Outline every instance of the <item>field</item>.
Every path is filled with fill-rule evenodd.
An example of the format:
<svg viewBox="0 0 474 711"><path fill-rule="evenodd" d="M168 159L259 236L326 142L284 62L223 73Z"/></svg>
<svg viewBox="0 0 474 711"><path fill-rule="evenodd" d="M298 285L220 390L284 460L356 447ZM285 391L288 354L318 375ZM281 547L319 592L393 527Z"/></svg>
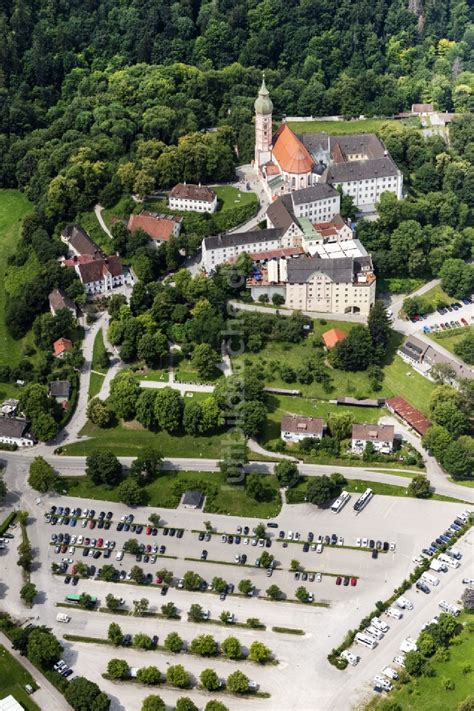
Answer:
<svg viewBox="0 0 474 711"><path fill-rule="evenodd" d="M297 389L301 390L304 397L321 399L326 402L339 396L364 397L389 397L399 394L427 415L429 398L435 385L417 373L402 361L399 356L394 355L398 342L394 335L384 368L384 379L381 391L377 392L372 390L365 372L347 372L333 369L329 371L332 379L333 389L331 393L324 392L322 385L314 382L308 385L296 383L285 383L278 377L267 375L265 385L275 387ZM315 352L309 340L298 344L290 344L271 341L257 354L247 352L235 360L250 365L257 365L261 372L272 361L288 363L295 369ZM319 333L335 327L347 332L353 325L349 323L328 321L324 326L315 321L313 327L315 332ZM374 416L369 413L364 413L369 417ZM302 412L296 414L307 414Z"/></svg>
<svg viewBox="0 0 474 711"><path fill-rule="evenodd" d="M443 304L447 305L455 302L457 300L451 297L442 289L440 285L437 285L431 289L423 294L422 295L423 300L427 303L431 305L434 309Z"/></svg>
<svg viewBox="0 0 474 711"><path fill-rule="evenodd" d="M143 487L146 494L148 505L169 508L176 508L180 500L180 494L174 490L175 483L184 481L189 482L189 488L194 488L197 482L204 482L218 486L218 493L207 497L204 512L208 511L239 516L252 516L258 518L269 518L278 514L281 508L276 477L272 476L263 477L270 484L274 492L272 501L257 502L247 495L243 487L231 486L226 483L225 478L220 472L212 473L206 472L182 471L162 472L151 484ZM118 501L117 487L112 487L95 485L86 477L72 477L61 479L61 483L71 496L112 501Z"/></svg>
<svg viewBox="0 0 474 711"><path fill-rule="evenodd" d="M449 648L449 660L440 662L431 658L430 662L436 674L430 677L424 676L412 680L398 690L391 693L389 698L395 707L408 711L450 711L458 708L460 703L472 694L474 671L465 673L463 670L469 662L473 662L473 632L465 628L460 635L454 638L454 643ZM374 710L382 707L375 701L365 708ZM446 689L446 680L453 680L454 688L450 690ZM460 620L465 623L470 619L467 615L463 614Z"/></svg>
<svg viewBox="0 0 474 711"><path fill-rule="evenodd" d="M367 118L369 119L342 121L302 121L288 122L288 124L293 131L300 134L309 133L325 132L332 135L341 135L363 133L376 133L382 126L390 121L390 119Z"/></svg>
<svg viewBox="0 0 474 711"><path fill-rule="evenodd" d="M40 708L26 692L24 688L26 684L31 685L35 690L37 687L31 676L15 659L6 648L0 645L0 696L2 699L11 694L27 711L40 711Z"/></svg>
<svg viewBox="0 0 474 711"><path fill-rule="evenodd" d="M453 353L455 353L454 346L465 338L468 333L474 333L474 326L472 326L461 328L453 329L450 331L443 331L439 333L430 333L426 335L441 346Z"/></svg>
<svg viewBox="0 0 474 711"><path fill-rule="evenodd" d="M225 451L223 442L225 435L218 435L195 437L188 435L180 435L174 436L162 431L156 433L146 430L138 422L130 422L121 424L109 429L100 429L88 421L80 434L91 438L65 446L63 451L69 455L86 456L96 451L112 450L117 456L137 456L144 447L155 447L164 457L184 457L221 459Z"/></svg>
<svg viewBox="0 0 474 711"><path fill-rule="evenodd" d="M88 397L88 399L92 399L97 396L101 389L105 377L101 374L96 372L91 372L90 375Z"/></svg>
<svg viewBox="0 0 474 711"><path fill-rule="evenodd" d="M11 190L0 190L0 364L14 365L20 360L23 341L15 341L8 333L4 320L4 312L6 300L5 279L8 256L14 252L21 235L21 225L23 217L31 211L31 204L19 191Z"/></svg>

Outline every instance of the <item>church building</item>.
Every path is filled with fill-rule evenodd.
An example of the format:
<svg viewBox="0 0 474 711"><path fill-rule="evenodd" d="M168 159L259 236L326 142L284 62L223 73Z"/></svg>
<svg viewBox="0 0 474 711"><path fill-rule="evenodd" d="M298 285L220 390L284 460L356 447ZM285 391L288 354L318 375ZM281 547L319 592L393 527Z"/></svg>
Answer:
<svg viewBox="0 0 474 711"><path fill-rule="evenodd" d="M272 128L273 105L263 77L255 107L255 152L254 167L270 200L283 194L320 184L325 184L334 188L341 187L344 193L351 196L360 211L373 211L383 192L393 192L399 200L402 196L403 177L381 140L374 134L359 134L339 136L331 136L324 132L299 135L295 134L288 124L283 122L274 134Z"/></svg>

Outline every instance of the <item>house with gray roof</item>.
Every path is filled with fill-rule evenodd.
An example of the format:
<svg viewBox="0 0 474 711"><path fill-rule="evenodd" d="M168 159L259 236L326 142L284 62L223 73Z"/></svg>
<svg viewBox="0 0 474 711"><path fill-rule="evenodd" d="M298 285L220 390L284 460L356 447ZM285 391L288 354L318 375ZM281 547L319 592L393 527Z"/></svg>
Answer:
<svg viewBox="0 0 474 711"><path fill-rule="evenodd" d="M29 432L29 422L24 419L15 417L1 416L0 419L0 442L4 444L15 445L19 447L32 446L35 442L33 437Z"/></svg>

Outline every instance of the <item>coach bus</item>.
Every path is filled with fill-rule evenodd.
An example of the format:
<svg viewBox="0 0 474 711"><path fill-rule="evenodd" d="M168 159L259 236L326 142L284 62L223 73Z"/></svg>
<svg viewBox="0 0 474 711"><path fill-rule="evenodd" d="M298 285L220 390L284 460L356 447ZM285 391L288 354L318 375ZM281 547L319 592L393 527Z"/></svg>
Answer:
<svg viewBox="0 0 474 711"><path fill-rule="evenodd" d="M338 514L349 500L351 498L349 493L346 491L342 491L341 495L338 498L332 505L331 507L331 511Z"/></svg>
<svg viewBox="0 0 474 711"><path fill-rule="evenodd" d="M363 509L368 503L373 496L373 489L367 488L360 498L356 501L353 507L355 511L359 512L363 510Z"/></svg>

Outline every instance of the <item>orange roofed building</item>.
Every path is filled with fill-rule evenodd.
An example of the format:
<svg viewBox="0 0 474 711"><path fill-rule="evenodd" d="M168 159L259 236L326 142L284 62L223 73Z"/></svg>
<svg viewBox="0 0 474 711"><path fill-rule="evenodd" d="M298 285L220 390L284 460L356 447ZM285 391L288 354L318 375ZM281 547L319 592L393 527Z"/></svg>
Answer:
<svg viewBox="0 0 474 711"><path fill-rule="evenodd" d="M159 214L146 211L136 214L131 214L128 221L127 229L131 232L141 229L147 234L154 243L158 243L169 241L171 237L179 235L182 222L182 217L177 217L170 215Z"/></svg>
<svg viewBox="0 0 474 711"><path fill-rule="evenodd" d="M54 357L62 359L67 353L73 350L73 345L72 341L66 338L62 337L54 342L53 347L53 353Z"/></svg>
<svg viewBox="0 0 474 711"><path fill-rule="evenodd" d="M327 349L331 349L335 347L338 342L342 342L347 338L347 334L341 330L336 328L334 328L329 330L322 334L323 341Z"/></svg>

